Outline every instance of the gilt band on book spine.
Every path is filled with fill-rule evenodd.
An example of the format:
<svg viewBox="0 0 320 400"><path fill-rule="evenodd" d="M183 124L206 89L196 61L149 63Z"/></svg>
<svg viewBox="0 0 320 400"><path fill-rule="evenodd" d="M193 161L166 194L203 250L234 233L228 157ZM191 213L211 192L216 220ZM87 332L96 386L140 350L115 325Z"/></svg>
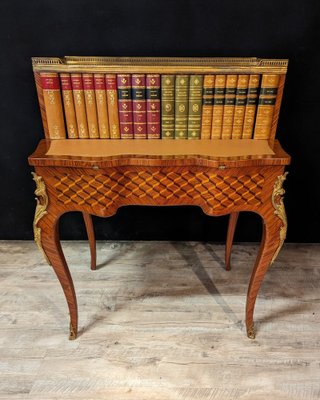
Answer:
<svg viewBox="0 0 320 400"><path fill-rule="evenodd" d="M50 139L62 139L66 137L62 104L60 89L59 77L57 73L41 73L40 76L41 87L42 87L46 114L49 134Z"/></svg>
<svg viewBox="0 0 320 400"><path fill-rule="evenodd" d="M65 114L66 123L68 138L73 139L78 138L78 132L77 121L75 111L73 96L70 74L66 73L61 73L60 76L62 95Z"/></svg>
<svg viewBox="0 0 320 400"><path fill-rule="evenodd" d="M146 74L146 95L147 117L147 133L148 139L159 139L161 134L161 117L160 113L161 109L160 98L161 98L160 87L160 74Z"/></svg>

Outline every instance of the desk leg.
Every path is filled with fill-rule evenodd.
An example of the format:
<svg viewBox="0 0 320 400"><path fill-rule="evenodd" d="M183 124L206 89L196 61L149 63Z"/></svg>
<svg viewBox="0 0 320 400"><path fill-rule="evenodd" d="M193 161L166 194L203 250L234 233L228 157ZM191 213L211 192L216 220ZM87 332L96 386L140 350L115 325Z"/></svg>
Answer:
<svg viewBox="0 0 320 400"><path fill-rule="evenodd" d="M226 270L230 270L231 268L230 262L231 258L231 253L234 235L239 215L239 212L233 212L232 214L231 212L229 219L227 235L225 253L225 260Z"/></svg>
<svg viewBox="0 0 320 400"><path fill-rule="evenodd" d="M89 242L91 258L91 270L96 270L96 244L94 231L92 219L91 215L87 213L83 212L83 216L86 228L88 238Z"/></svg>
<svg viewBox="0 0 320 400"><path fill-rule="evenodd" d="M41 236L41 245L47 259L52 266L59 280L65 295L69 310L70 316L70 332L69 339L72 340L76 339L78 327L78 320L77 301L72 278L61 247L59 236L58 226L59 218L53 216L48 213L42 217L40 222Z"/></svg>

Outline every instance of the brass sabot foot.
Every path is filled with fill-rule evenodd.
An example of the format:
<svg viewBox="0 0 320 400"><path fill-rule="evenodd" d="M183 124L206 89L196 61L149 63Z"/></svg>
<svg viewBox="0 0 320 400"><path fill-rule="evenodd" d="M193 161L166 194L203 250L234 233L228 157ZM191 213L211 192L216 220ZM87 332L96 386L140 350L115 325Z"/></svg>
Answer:
<svg viewBox="0 0 320 400"><path fill-rule="evenodd" d="M73 326L71 322L70 323L70 329L69 340L75 340L77 337L77 333Z"/></svg>
<svg viewBox="0 0 320 400"><path fill-rule="evenodd" d="M254 325L252 324L247 330L247 334L248 338L253 339L255 339L256 335Z"/></svg>

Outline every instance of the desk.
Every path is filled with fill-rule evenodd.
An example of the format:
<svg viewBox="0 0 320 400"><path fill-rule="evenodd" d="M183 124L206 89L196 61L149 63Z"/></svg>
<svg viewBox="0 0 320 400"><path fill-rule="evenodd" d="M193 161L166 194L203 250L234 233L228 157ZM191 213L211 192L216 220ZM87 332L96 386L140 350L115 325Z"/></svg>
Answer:
<svg viewBox="0 0 320 400"><path fill-rule="evenodd" d="M201 207L204 213L210 216L230 215L226 252L227 269L230 269L230 256L234 230L239 212L244 211L251 211L260 215L263 221L263 235L260 249L252 273L248 289L246 308L246 327L248 338L255 338L253 316L255 303L258 292L267 269L275 259L285 239L287 226L285 211L282 198L284 191L282 187L286 175L283 168L290 163L290 158L282 149L277 139L271 146L269 141L255 140L180 141L157 141L157 147L154 141L110 141L92 140L42 140L35 151L29 158L29 162L35 169L34 178L36 185L37 204L34 222L35 240L54 270L61 284L68 304L70 315L70 339L76 339L78 327L78 316L76 295L71 275L60 245L58 229L59 218L65 213L71 211L83 212L88 232L92 254L92 268L95 269L95 249L91 215L106 217L114 215L119 207L126 205L176 206L181 205L192 205Z"/></svg>

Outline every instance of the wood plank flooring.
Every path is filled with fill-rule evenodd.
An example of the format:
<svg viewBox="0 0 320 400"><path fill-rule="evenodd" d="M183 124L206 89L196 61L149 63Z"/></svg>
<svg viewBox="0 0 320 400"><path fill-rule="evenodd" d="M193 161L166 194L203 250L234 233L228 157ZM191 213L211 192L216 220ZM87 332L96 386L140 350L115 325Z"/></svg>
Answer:
<svg viewBox="0 0 320 400"><path fill-rule="evenodd" d="M256 341L247 339L244 327L244 313L246 292L257 249L255 244L235 245L231 272L224 271L224 245L190 242L98 242L98 269L91 272L88 246L86 242L64 242L63 246L74 281L78 298L80 318L80 335L76 341L68 341L68 313L62 290L51 268L46 263L33 242L7 242L0 242L0 399L28 399L43 400L58 399L173 400L294 399L320 399L320 245L286 245L267 275L257 300L255 316L257 335Z"/></svg>

